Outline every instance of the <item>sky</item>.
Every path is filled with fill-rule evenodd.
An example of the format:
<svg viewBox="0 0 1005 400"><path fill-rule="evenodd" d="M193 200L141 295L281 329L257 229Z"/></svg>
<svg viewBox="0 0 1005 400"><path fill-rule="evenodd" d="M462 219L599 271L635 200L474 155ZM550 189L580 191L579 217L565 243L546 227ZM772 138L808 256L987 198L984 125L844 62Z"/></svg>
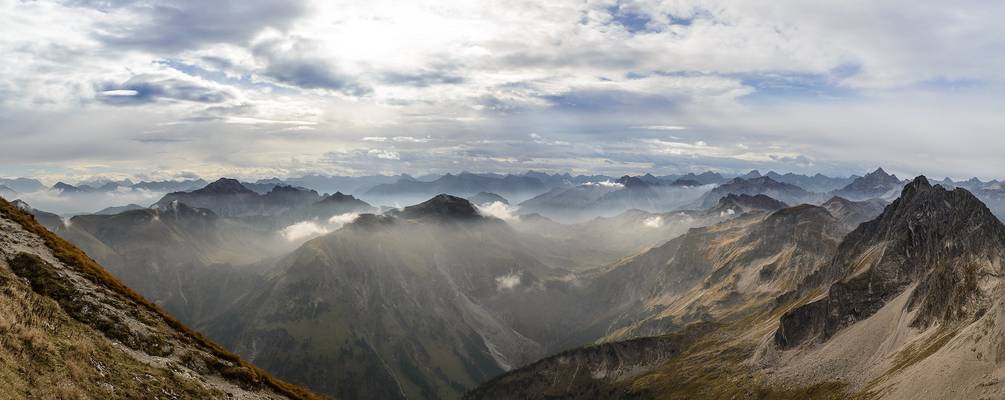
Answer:
<svg viewBox="0 0 1005 400"><path fill-rule="evenodd" d="M619 174L762 170L839 175L861 174L879 166L901 175L1005 178L1005 81L1005 2L900 0L598 1L585 0L287 1L0 0L0 177L31 176L50 182L98 177L148 179L232 176L246 178L285 177L316 173L342 175L544 171Z"/></svg>

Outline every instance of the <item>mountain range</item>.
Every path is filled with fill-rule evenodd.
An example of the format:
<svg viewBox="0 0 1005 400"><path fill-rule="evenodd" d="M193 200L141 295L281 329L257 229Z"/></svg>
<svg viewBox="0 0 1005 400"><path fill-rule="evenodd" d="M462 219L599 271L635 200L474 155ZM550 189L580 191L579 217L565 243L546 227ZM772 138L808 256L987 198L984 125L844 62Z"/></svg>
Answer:
<svg viewBox="0 0 1005 400"><path fill-rule="evenodd" d="M816 191L803 189L814 176L751 173L704 184L716 175L656 176L649 174L607 179L529 173L517 178L494 174L462 174L445 177L401 177L383 190L413 190L411 197L437 186L470 194L435 193L406 207L378 207L347 193L323 194L276 179L250 183L224 178L191 190L169 193L149 207L135 204L64 218L17 201L4 213L29 219L37 235L73 242L121 285L139 293L159 313L178 317L177 329L189 326L288 383L255 389L277 393L296 384L335 398L835 398L994 398L999 389L996 363L1000 332L999 271L1005 250L1005 229L995 214L1002 187L998 183L975 180L932 185L924 176L906 182L881 170L843 181L816 177ZM16 237L0 244L15 272L31 282L33 271L52 268L17 255L25 241ZM543 193L512 205L509 196L488 190L519 187L530 182Z"/></svg>
<svg viewBox="0 0 1005 400"><path fill-rule="evenodd" d="M745 218L739 218L709 229L724 229L723 234L710 236L730 244L709 246L713 252L737 251L754 256L702 257L696 260L723 260L722 267L700 267L709 261L681 263L688 269L673 269L680 256L667 265L651 264L650 270L668 274L669 280L634 278L639 273L625 274L639 284L660 285L660 296L672 295L649 314L663 316L694 315L697 321L682 327L657 320L664 328L639 332L638 324L628 331L628 340L617 330L600 344L566 351L503 375L468 393L467 397L482 399L539 398L656 398L666 396L696 398L996 398L1001 394L996 357L1001 326L1001 261L1005 255L1005 227L975 196L964 189L948 190L919 177L905 186L899 197L874 218L841 235L843 229L824 207L803 206L777 211L750 224L761 233L729 239ZM691 283L703 288L692 295L672 296ZM774 288L762 302L754 299L765 288ZM639 263L630 260L619 268L630 268ZM649 310L645 307L628 307L628 311ZM762 245L769 245L769 252L758 253ZM646 290L628 290L635 297Z"/></svg>

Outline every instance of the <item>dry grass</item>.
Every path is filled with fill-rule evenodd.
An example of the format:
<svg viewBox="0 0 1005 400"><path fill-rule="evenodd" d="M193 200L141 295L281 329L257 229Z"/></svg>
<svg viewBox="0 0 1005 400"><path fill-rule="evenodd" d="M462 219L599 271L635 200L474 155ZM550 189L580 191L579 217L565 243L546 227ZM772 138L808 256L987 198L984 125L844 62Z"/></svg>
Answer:
<svg viewBox="0 0 1005 400"><path fill-rule="evenodd" d="M200 333L191 329L131 289L109 273L96 262L76 247L49 231L38 223L33 217L0 197L0 211L8 218L16 222L27 231L39 236L58 260L75 270L99 286L104 287L135 303L156 315L169 327L180 333L181 339L200 347L220 360L213 367L222 373L227 367L227 377L247 385L268 387L283 395L296 399L312 400L324 398L305 389L278 379L209 340ZM31 315L48 315L43 313Z"/></svg>

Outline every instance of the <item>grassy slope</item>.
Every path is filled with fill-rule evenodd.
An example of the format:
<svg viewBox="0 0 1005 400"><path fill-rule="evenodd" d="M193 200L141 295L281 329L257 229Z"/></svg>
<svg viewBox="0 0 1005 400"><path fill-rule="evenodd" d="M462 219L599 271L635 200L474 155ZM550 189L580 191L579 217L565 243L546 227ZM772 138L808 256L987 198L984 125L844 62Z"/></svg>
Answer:
<svg viewBox="0 0 1005 400"><path fill-rule="evenodd" d="M319 399L320 397L304 389L280 380L212 342L199 333L189 328L129 288L89 257L77 248L46 229L37 222L34 217L8 202L0 197L0 212L20 225L26 230L41 237L49 248L58 259L97 284L104 286L156 314L170 327L180 334L181 338L205 349L218 358L231 362L239 366L238 368L229 368L225 371L221 371L225 376L251 384L263 385L294 399Z"/></svg>

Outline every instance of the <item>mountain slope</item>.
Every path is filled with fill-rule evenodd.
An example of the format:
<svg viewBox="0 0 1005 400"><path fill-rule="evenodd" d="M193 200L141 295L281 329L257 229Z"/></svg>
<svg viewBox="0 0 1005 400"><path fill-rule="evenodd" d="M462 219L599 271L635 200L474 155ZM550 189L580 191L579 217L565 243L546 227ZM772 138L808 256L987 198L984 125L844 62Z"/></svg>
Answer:
<svg viewBox="0 0 1005 400"><path fill-rule="evenodd" d="M192 208L182 203L174 202L165 207L134 210L111 215L84 215L73 217L68 227L59 232L61 236L85 250L131 287L162 306L187 323L196 326L223 310L235 298L254 287L260 280L256 273L243 266L280 253L283 248L272 242L280 239L271 231L261 231L242 223L220 217L209 210Z"/></svg>
<svg viewBox="0 0 1005 400"><path fill-rule="evenodd" d="M872 199L861 201L851 201L834 195L834 197L820 205L827 210L830 214L847 225L849 229L853 229L862 223L873 219L882 213L886 204L884 201L877 199Z"/></svg>
<svg viewBox="0 0 1005 400"><path fill-rule="evenodd" d="M822 207L801 205L772 212L754 212L714 225L689 230L686 234L610 267L591 282L589 298L598 300L590 306L604 316L597 321L605 329L604 340L615 340L669 332L694 322L728 320L771 306L777 296L792 290L830 258L848 229Z"/></svg>
<svg viewBox="0 0 1005 400"><path fill-rule="evenodd" d="M939 186L931 186L924 177L919 177L905 187L899 199L890 204L879 218L864 224L850 234L831 263L806 284L809 302L785 313L769 345L764 348L764 362L783 364L775 376L781 382L804 381L821 370L852 385L852 389L878 393L884 398L998 398L1003 390L999 365L1005 320L1005 305L1002 301L1002 263L1005 258L1005 228L975 196L963 189L947 190ZM816 296L814 286L823 286L826 290Z"/></svg>
<svg viewBox="0 0 1005 400"><path fill-rule="evenodd" d="M918 177L904 189L903 193L879 218L856 229L842 245L839 258L819 274L826 280L836 279L825 298L798 308L784 316L775 340L780 346L789 347L813 340L826 340L841 328L867 318L911 285L916 285L908 306L919 311L912 321L913 326L928 326L934 323L969 319L988 311L990 292L988 278L998 274L999 263L1005 255L1005 228L977 198L964 189L948 191L939 186L932 187L924 177Z"/></svg>
<svg viewBox="0 0 1005 400"><path fill-rule="evenodd" d="M0 299L0 383L0 398L244 398L248 399L289 398L307 399L316 397L303 390L273 378L190 330L119 282L80 251L42 227L27 213L0 198L0 285L4 294Z"/></svg>
<svg viewBox="0 0 1005 400"><path fill-rule="evenodd" d="M651 340L609 343L563 353L500 377L470 393L472 398L588 398L599 389L609 398L762 398L891 399L1002 398L1005 375L1000 366L1005 346L1005 307L1002 266L1005 259L1005 227L972 194L962 189L948 191L918 176L877 218L858 226L842 240L830 259L822 263L793 291L776 299L773 307L746 313L734 321L719 318L717 327L704 331L694 344L687 345L688 332L703 329L701 323L683 328L676 339L657 339L678 343L677 352L667 352ZM650 359L631 355L655 353Z"/></svg>
<svg viewBox="0 0 1005 400"><path fill-rule="evenodd" d="M311 241L280 261L263 289L246 297L238 306L210 328L211 334L258 364L284 378L342 398L454 398L467 389L507 369L545 354L546 341L564 330L561 318L541 299L560 300L562 295L561 283L553 287L551 281L566 274L536 260L504 221L480 216L467 200L442 194L426 202L385 216L365 214L341 229Z"/></svg>
<svg viewBox="0 0 1005 400"><path fill-rule="evenodd" d="M37 221L46 228L53 231L61 230L65 228L65 224L59 215L52 213L36 209L31 206L27 203L21 200L15 200L10 203L16 207L34 216Z"/></svg>
<svg viewBox="0 0 1005 400"><path fill-rule="evenodd" d="M785 204L766 196L730 195L721 199L719 204L707 210L690 210L661 213L653 213L635 209L631 209L611 217L599 217L576 224L560 224L540 216L525 215L509 223L525 237L528 245L536 250L540 259L565 268L579 271L609 265L627 257L633 256L685 233L692 228L707 226L737 217L750 211L773 211L786 207Z"/></svg>

